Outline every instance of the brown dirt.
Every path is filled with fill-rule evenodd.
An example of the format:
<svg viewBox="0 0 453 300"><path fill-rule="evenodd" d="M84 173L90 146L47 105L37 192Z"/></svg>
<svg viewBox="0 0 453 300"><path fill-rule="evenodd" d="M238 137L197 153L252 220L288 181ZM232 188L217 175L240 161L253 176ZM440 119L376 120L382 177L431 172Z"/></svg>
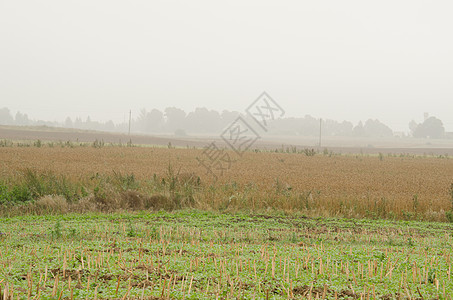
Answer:
<svg viewBox="0 0 453 300"><path fill-rule="evenodd" d="M273 150L292 145L297 146L298 151L308 147L322 152L325 148L336 153L362 154L395 153L400 153L416 155L453 155L453 140L426 140L404 139L360 139L348 137L325 137L325 147L317 148L318 142L317 138L311 137L297 137L293 136L285 137L265 135L253 145L253 148ZM170 142L172 146L180 147L203 148L214 140L219 147L224 147L228 146L219 138L219 135L203 136L176 137L171 135L145 135L118 133L60 128L56 128L44 126L23 127L21 126L0 126L0 139L16 141L33 141L38 140L49 142L65 141L91 143L97 140L105 143L124 144L131 140L134 145L144 145L167 146Z"/></svg>

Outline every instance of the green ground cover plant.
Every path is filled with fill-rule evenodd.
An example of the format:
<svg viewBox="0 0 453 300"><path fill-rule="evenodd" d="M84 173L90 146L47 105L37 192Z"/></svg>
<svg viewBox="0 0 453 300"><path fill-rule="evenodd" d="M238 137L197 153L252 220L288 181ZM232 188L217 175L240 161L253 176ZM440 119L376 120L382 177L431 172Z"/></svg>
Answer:
<svg viewBox="0 0 453 300"><path fill-rule="evenodd" d="M301 214L244 212L226 213L191 210L179 210L172 212L98 213L31 216L20 216L0 219L0 299L411 299L452 299L453 291L452 268L453 226L448 223L378 220L357 220L334 218L310 218Z"/></svg>

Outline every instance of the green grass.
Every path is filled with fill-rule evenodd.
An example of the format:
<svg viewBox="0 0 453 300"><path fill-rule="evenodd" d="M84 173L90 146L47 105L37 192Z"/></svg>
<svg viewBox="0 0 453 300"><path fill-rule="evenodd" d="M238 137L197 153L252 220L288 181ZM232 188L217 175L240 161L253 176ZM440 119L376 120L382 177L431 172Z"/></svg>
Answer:
<svg viewBox="0 0 453 300"><path fill-rule="evenodd" d="M310 218L297 214L271 213L225 213L190 210L180 210L172 212L148 212L105 214L98 213L32 216L22 216L0 219L0 288L3 294L13 294L15 299L142 299L301 299L321 297L328 299L418 299L452 299L453 291L452 269L453 225L444 223L428 223L409 221L328 219Z"/></svg>

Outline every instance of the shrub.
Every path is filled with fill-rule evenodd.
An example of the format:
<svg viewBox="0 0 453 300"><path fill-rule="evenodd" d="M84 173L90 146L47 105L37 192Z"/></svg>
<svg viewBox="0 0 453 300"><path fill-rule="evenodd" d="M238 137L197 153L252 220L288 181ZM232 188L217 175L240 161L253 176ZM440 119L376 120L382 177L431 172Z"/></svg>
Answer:
<svg viewBox="0 0 453 300"><path fill-rule="evenodd" d="M446 212L446 216L447 220L451 223L453 223L453 183L452 183L449 188L449 193L451 204L451 210Z"/></svg>
<svg viewBox="0 0 453 300"><path fill-rule="evenodd" d="M6 202L8 198L8 190L7 186L2 183L0 183L0 204L2 204Z"/></svg>
<svg viewBox="0 0 453 300"><path fill-rule="evenodd" d="M303 150L304 154L307 156L314 156L316 155L316 151L313 149L311 149L307 148Z"/></svg>
<svg viewBox="0 0 453 300"><path fill-rule="evenodd" d="M130 174L122 175L119 171L118 173L114 171L113 174L113 183L117 185L120 189L124 191L129 190L134 190L139 188L139 183L135 178L134 174Z"/></svg>
<svg viewBox="0 0 453 300"><path fill-rule="evenodd" d="M453 212L453 183L452 183L449 188L449 193L451 204L451 209Z"/></svg>
<svg viewBox="0 0 453 300"><path fill-rule="evenodd" d="M95 148L100 148L104 147L105 144L103 140L94 139L96 140L92 143L92 147Z"/></svg>
<svg viewBox="0 0 453 300"><path fill-rule="evenodd" d="M37 140L34 142L34 146L39 148L43 146L41 145L43 145L41 140L37 139L39 140Z"/></svg>
<svg viewBox="0 0 453 300"><path fill-rule="evenodd" d="M29 201L33 199L31 193L27 187L22 185L17 185L13 187L10 193L10 201L17 203L18 202L24 202Z"/></svg>
<svg viewBox="0 0 453 300"><path fill-rule="evenodd" d="M32 200L32 195L31 193L26 186L20 185L16 185L11 188L10 188L2 182L0 185L0 204L11 204L29 201Z"/></svg>
<svg viewBox="0 0 453 300"><path fill-rule="evenodd" d="M50 172L39 173L33 170L28 169L23 174L24 180L23 184L28 190L31 194L32 198L35 199L48 195L60 195L70 202L73 202L82 198L79 192L79 188L77 185L73 184L63 175L57 176Z"/></svg>
<svg viewBox="0 0 453 300"><path fill-rule="evenodd" d="M452 223L453 223L453 211L447 211L446 213L446 217L449 222Z"/></svg>

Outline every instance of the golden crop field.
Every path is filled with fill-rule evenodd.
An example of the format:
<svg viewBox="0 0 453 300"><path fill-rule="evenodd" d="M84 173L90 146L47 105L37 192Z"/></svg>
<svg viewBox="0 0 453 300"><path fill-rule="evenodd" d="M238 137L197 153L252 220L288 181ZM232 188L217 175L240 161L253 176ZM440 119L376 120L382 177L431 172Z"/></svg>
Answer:
<svg viewBox="0 0 453 300"><path fill-rule="evenodd" d="M99 148L87 147L5 147L0 149L0 175L2 179L18 177L26 169L63 175L73 182L81 181L96 174L133 174L138 181L145 182L156 176L163 178L168 175L170 166L176 176L184 174L195 174L200 177L201 187L194 192L195 205L201 208L218 208L222 206L232 209L272 209L297 210L324 216L403 218L411 219L415 218L429 220L445 221L445 212L451 209L451 197L449 189L453 179L453 160L446 157L429 157L397 155L384 157L360 155L318 154L310 157L302 153L247 152L240 157L229 151L232 160L231 167L216 181L196 159L203 156L203 149L175 149L143 147L103 147ZM232 190L231 185L238 186Z"/></svg>

